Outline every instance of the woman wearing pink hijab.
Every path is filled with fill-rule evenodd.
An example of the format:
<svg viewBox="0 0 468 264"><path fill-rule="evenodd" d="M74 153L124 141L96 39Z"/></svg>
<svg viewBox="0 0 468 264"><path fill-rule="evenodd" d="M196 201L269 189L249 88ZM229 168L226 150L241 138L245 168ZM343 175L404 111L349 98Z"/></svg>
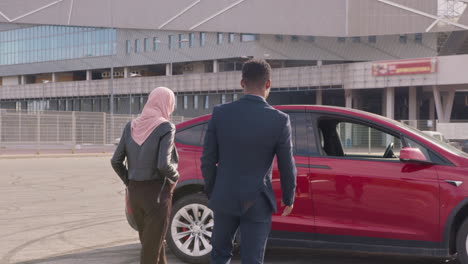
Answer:
<svg viewBox="0 0 468 264"><path fill-rule="evenodd" d="M142 246L140 257L140 264L167 264L165 253L164 240L168 225L172 200L172 193L179 176L177 171L178 157L177 152L174 146L175 127L169 120L175 105L175 97L173 92L165 87L158 87L151 92L140 116L131 122L125 127L119 144L111 160L113 168L128 188L130 205L137 225ZM125 157L128 163L128 170L124 164Z"/></svg>

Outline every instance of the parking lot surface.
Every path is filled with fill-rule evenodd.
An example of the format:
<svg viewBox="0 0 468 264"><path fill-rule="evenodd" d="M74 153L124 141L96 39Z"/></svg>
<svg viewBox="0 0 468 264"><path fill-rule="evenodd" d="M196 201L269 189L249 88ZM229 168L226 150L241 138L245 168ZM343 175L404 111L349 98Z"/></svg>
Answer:
<svg viewBox="0 0 468 264"><path fill-rule="evenodd" d="M137 233L128 226L124 213L123 185L111 169L109 162L110 156L91 157L65 157L0 159L0 264L18 263L29 264L43 264L47 263L68 264L80 263L93 264L126 264L138 263L139 246ZM323 251L269 248L266 254L266 263L276 263L365 264L381 263L385 264L446 263L445 260L374 255ZM168 263L182 263L168 251ZM240 263L238 254L232 263Z"/></svg>

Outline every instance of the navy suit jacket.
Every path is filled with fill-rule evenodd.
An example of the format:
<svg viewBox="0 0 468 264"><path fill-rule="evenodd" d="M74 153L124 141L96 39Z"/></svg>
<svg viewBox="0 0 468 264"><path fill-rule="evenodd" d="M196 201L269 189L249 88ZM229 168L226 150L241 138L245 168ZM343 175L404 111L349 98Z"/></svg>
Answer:
<svg viewBox="0 0 468 264"><path fill-rule="evenodd" d="M272 107L260 96L246 95L237 101L215 107L205 135L204 148L201 163L202 174L205 181L205 191L210 199L209 204L210 208L239 216L244 213L256 200L262 193L266 195L274 212L276 212L276 202L272 186L272 168L273 160L276 154L279 168L283 202L287 205L293 205L296 185L296 169L292 151L291 127L288 115Z"/></svg>

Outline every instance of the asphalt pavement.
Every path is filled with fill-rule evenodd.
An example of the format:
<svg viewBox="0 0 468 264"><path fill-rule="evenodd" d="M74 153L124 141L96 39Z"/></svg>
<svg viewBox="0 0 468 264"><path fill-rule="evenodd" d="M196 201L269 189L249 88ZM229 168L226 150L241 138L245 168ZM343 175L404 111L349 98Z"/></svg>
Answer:
<svg viewBox="0 0 468 264"><path fill-rule="evenodd" d="M0 156L0 231L0 264L20 263L25 264L73 264L77 263L96 264L138 264L139 246L137 233L128 226L124 213L123 185L111 169L108 156L75 155L70 157L53 156L38 158L33 156L13 157ZM269 248L266 253L265 263L292 263L301 264L309 263L332 264L372 264L376 263L387 264L425 264L446 263L445 260L436 259L414 258L313 250L303 250L280 248ZM168 251L168 263L182 263ZM236 254L233 263L240 263L238 254Z"/></svg>

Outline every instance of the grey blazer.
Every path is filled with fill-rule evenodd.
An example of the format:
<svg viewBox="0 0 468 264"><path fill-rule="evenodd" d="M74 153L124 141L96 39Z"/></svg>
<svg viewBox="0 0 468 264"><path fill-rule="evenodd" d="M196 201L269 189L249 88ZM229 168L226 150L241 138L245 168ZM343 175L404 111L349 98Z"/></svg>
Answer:
<svg viewBox="0 0 468 264"><path fill-rule="evenodd" d="M111 160L112 167L126 185L128 185L129 180L138 181L156 180L160 179L163 180L168 179L174 182L178 181L179 175L177 170L178 160L178 155L174 145L175 127L171 122L165 122L158 126L150 135L144 143L140 146L131 138L131 122L129 122L124 129L123 133L118 146ZM128 168L124 165L125 157L127 158Z"/></svg>

